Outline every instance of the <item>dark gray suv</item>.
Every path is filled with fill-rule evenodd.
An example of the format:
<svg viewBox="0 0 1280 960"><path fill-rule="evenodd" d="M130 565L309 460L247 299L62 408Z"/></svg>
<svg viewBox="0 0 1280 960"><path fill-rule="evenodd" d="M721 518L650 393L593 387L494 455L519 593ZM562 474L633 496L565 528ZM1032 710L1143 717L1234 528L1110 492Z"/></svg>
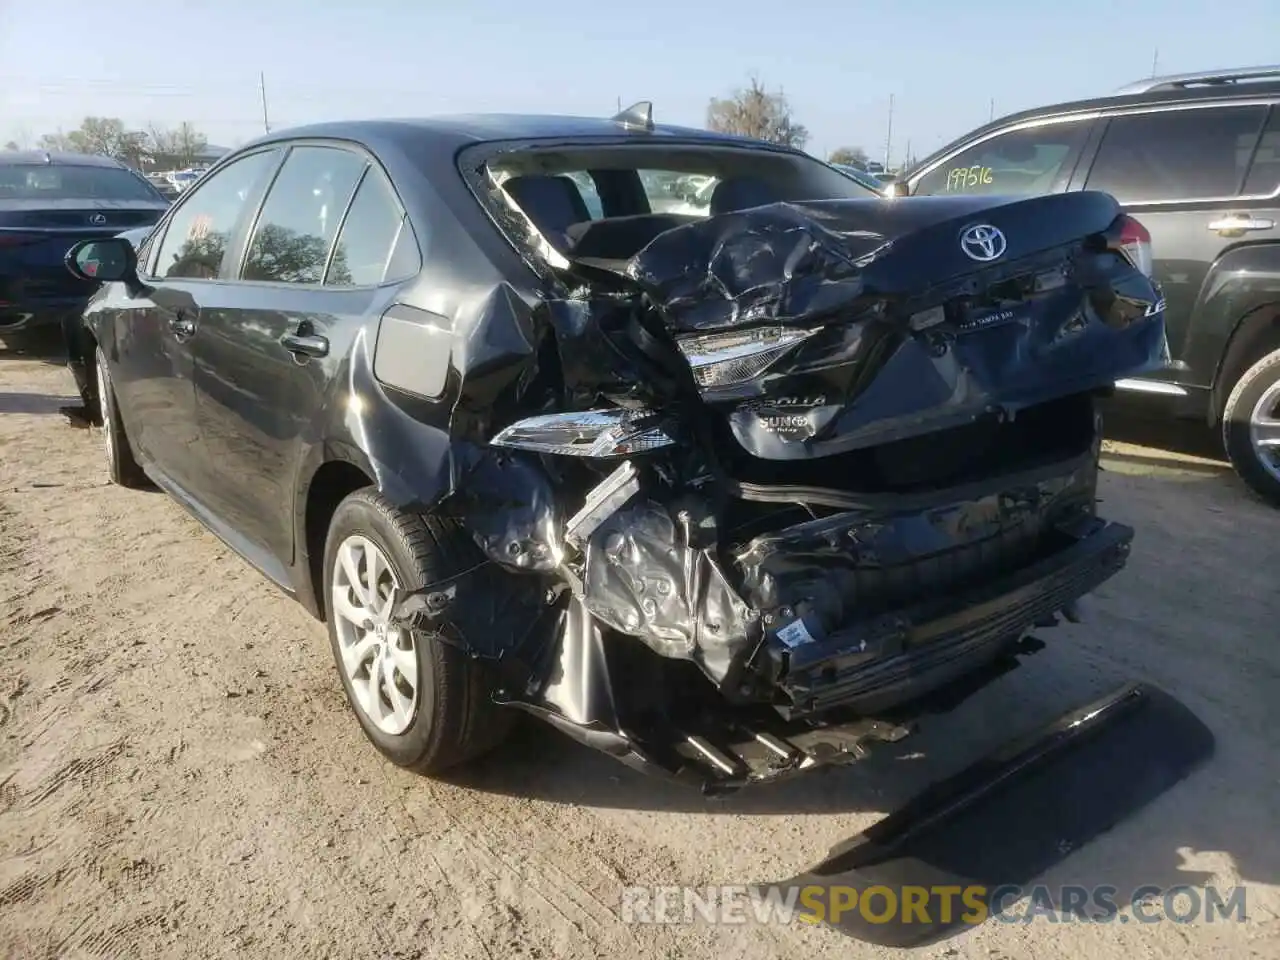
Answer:
<svg viewBox="0 0 1280 960"><path fill-rule="evenodd" d="M895 194L1027 194L1098 190L1112 194L1143 228L1127 239L1139 256L1153 257L1154 274L1167 298L1166 320L1172 358L1167 369L1117 383L1118 388L1166 399L1175 415L1203 418L1221 428L1226 452L1240 476L1262 497L1280 506L1280 66L1215 71L1147 79L1102 98L1048 106L999 119L967 134L925 159L893 186Z"/></svg>

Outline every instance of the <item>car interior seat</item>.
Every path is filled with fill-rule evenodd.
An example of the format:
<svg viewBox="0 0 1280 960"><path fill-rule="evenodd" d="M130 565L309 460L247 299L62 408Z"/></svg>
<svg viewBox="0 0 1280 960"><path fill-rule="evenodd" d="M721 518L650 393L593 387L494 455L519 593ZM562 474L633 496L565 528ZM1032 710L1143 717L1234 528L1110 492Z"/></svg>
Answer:
<svg viewBox="0 0 1280 960"><path fill-rule="evenodd" d="M571 225L591 220L590 212L577 186L570 177L554 175L530 175L513 177L503 184L503 188L549 242L563 253L571 246L566 232Z"/></svg>

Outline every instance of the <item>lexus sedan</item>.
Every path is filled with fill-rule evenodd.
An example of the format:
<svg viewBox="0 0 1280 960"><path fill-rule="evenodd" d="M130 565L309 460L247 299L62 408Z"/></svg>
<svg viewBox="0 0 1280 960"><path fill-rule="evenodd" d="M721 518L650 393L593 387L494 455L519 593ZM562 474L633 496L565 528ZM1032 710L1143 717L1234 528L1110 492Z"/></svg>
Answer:
<svg viewBox="0 0 1280 960"><path fill-rule="evenodd" d="M141 174L108 157L82 154L39 152L0 152L0 334L62 324L68 318L77 320L96 285L68 273L62 262L69 246L82 239L109 236L131 228L156 224L169 205Z"/></svg>

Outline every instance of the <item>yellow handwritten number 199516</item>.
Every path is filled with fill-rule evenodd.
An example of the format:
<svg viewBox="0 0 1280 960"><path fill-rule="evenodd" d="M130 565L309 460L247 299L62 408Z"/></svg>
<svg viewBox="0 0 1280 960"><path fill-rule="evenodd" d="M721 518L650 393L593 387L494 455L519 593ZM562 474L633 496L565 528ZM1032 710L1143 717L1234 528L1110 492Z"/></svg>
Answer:
<svg viewBox="0 0 1280 960"><path fill-rule="evenodd" d="M975 188L980 185L991 185L994 181L992 168L977 165L964 168L954 168L947 173L946 190L950 191Z"/></svg>

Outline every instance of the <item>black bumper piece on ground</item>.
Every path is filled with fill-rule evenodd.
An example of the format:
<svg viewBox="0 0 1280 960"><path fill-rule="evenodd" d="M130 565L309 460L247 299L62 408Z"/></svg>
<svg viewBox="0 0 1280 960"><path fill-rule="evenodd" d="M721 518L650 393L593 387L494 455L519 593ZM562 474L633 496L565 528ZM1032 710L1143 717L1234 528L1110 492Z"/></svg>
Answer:
<svg viewBox="0 0 1280 960"><path fill-rule="evenodd" d="M1130 816L1185 778L1214 753L1213 733L1181 703L1157 688L1131 683L982 758L949 779L938 782L872 827L832 849L825 861L796 878L770 887L805 891L804 904L820 903L823 916L813 916L855 938L882 945L902 947L934 942L1016 904L1019 891L1066 856ZM889 915L884 906L889 896L900 906L910 898L923 908ZM856 909L859 894L878 887L870 910ZM1121 904L1132 891L1118 890L1114 903ZM838 901L847 908L832 917L830 907ZM973 901L964 903L958 891L969 891Z"/></svg>

